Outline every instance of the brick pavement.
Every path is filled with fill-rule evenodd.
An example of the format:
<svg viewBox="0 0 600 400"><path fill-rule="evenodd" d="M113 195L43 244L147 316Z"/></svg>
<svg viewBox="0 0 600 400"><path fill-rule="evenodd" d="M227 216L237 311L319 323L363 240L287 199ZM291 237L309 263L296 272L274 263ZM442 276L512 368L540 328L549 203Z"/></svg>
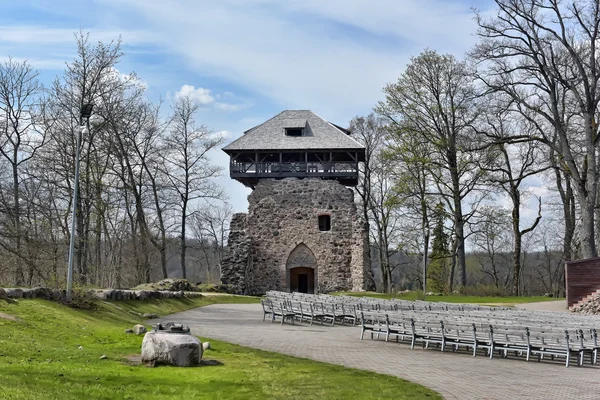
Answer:
<svg viewBox="0 0 600 400"><path fill-rule="evenodd" d="M193 333L202 337L216 339L249 347L396 376L428 387L440 393L447 399L528 399L532 400L567 399L600 399L600 368L590 366L565 368L563 362L542 362L495 358L491 360L484 356L473 357L466 353L441 352L435 349L410 349L408 344L358 339L361 331L358 327L309 325L305 323L297 325L262 322L262 306L254 304L222 304L208 306L164 317L161 322L174 321L189 325Z"/></svg>

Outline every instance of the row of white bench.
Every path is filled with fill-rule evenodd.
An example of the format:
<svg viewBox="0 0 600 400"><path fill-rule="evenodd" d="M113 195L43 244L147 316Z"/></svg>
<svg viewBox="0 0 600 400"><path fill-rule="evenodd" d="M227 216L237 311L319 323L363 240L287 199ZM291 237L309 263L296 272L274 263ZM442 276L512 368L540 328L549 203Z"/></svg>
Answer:
<svg viewBox="0 0 600 400"><path fill-rule="evenodd" d="M357 305L362 310L392 311L411 310L447 311L452 310L462 311L479 310L494 310L509 309L505 307L493 307L471 304L461 304L438 302L418 301L414 301L395 299L389 300L364 297L344 296L336 296L323 294L319 295L300 293L291 293L275 291L269 291L265 296L274 301L282 301L287 300L309 302L331 303L340 304L340 303Z"/></svg>
<svg viewBox="0 0 600 400"><path fill-rule="evenodd" d="M493 358L495 352L505 357L511 352L524 355L528 362L533 354L540 360L545 356L565 358L565 364L568 368L572 356L576 356L578 366L582 365L587 355L591 364L596 364L597 360L598 346L596 329L592 328L586 331L582 329L566 329L559 334L557 330L552 330L512 325L467 323L462 321L417 319L412 316L405 317L400 314L376 313L363 313L361 315L361 341L366 331L371 333L371 338L383 336L387 342L392 336L398 340L405 340L410 341L412 350L417 343L421 343L425 349L432 343L438 345L443 352L449 346L454 351L463 348L472 351L473 356L477 356L477 351L482 349L486 351L489 357Z"/></svg>
<svg viewBox="0 0 600 400"><path fill-rule="evenodd" d="M425 348L434 343L443 351L449 347L454 351L465 347L476 357L478 350L484 350L491 359L496 353L505 358L508 354L523 355L528 362L533 355L542 360L545 356L565 358L565 366L569 366L570 360L574 355L579 366L588 358L591 364L596 364L598 351L597 332L595 328L600 319L568 313L561 314L558 322L556 313L513 309L502 307L462 307L450 304L439 307L402 300L385 300L344 296L312 295L278 292L269 292L263 303L263 322L268 315L272 322L281 317L281 325L286 321L317 322L333 325L337 323L354 325L359 321L362 327L360 338L364 338L365 332L371 332L371 338L383 336L387 342L393 336L397 341L408 340L413 348L420 342Z"/></svg>
<svg viewBox="0 0 600 400"><path fill-rule="evenodd" d="M449 315L471 318L475 317L488 320L522 321L526 323L545 325L563 329L600 327L600 316L592 316L573 313L561 313L558 322L556 313L548 311L534 311L503 307L495 307L471 305L459 305L444 303L438 307L434 307L437 303L421 301L391 300L385 300L363 297L320 295L314 295L297 293L275 292L268 292L268 299L279 302L297 301L309 303L335 304L337 308L341 308L342 303L348 309L353 305L357 311L403 312L403 314L444 316Z"/></svg>
<svg viewBox="0 0 600 400"><path fill-rule="evenodd" d="M356 306L352 305L316 302L306 302L287 300L278 301L276 300L266 299L261 301L263 309L263 322L268 316L273 323L279 317L282 325L288 319L293 325L295 320L302 322L309 322L311 326L316 320L322 324L327 323L334 325L336 322L341 324L350 323L355 326L358 316Z"/></svg>

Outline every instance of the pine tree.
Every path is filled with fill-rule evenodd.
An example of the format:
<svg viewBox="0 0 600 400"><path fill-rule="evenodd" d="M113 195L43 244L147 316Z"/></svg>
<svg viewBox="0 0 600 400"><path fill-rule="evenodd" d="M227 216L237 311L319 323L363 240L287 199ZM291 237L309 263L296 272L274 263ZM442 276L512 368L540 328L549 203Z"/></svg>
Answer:
<svg viewBox="0 0 600 400"><path fill-rule="evenodd" d="M433 211L433 217L435 224L432 234L433 238L431 260L428 268L427 275L428 280L427 285L429 291L438 292L446 292L449 278L450 253L448 247L448 234L446 233L444 224L445 220L445 211L443 203L439 202Z"/></svg>

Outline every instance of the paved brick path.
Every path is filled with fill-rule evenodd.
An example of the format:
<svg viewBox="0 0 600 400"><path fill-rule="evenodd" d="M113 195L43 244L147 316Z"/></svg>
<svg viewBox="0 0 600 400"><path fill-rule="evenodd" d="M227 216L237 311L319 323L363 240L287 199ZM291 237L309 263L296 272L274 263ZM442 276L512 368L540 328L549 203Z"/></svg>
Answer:
<svg viewBox="0 0 600 400"><path fill-rule="evenodd" d="M514 306L517 308L528 310L555 311L553 312L569 312L567 305L566 300L553 300L551 301L537 302L517 304Z"/></svg>
<svg viewBox="0 0 600 400"><path fill-rule="evenodd" d="M397 376L426 386L440 393L447 399L587 399L600 400L600 368L587 366L565 368L563 362L554 363L495 358L491 360L479 355L475 358L465 353L443 353L438 350L419 348L411 351L408 344L401 343L365 340L359 341L360 328L354 327L299 324L295 325L263 322L260 305L221 305L208 306L172 315L161 320L188 324L196 335L259 349Z"/></svg>

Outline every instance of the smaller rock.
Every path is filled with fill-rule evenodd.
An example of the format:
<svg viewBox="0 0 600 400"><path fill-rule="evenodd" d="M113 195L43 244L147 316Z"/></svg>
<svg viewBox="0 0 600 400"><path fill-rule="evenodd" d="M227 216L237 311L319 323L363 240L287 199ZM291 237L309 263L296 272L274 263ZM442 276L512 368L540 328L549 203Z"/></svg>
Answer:
<svg viewBox="0 0 600 400"><path fill-rule="evenodd" d="M140 290L135 292L136 298L139 300L147 300L148 298L148 292L143 290Z"/></svg>
<svg viewBox="0 0 600 400"><path fill-rule="evenodd" d="M160 317L156 314L152 313L145 313L147 314L143 314L142 317L148 319L155 319Z"/></svg>
<svg viewBox="0 0 600 400"><path fill-rule="evenodd" d="M7 297L12 298L23 298L23 290L19 288L5 288L5 291L7 295Z"/></svg>
<svg viewBox="0 0 600 400"><path fill-rule="evenodd" d="M132 334L134 333L132 329L126 329L124 332L127 334Z"/></svg>
<svg viewBox="0 0 600 400"><path fill-rule="evenodd" d="M14 301L11 299L9 297L6 290L4 288L0 288L0 300L4 300L9 303L13 303Z"/></svg>
<svg viewBox="0 0 600 400"><path fill-rule="evenodd" d="M144 325L138 324L133 327L133 333L137 335L141 335L146 333L147 331L146 327Z"/></svg>
<svg viewBox="0 0 600 400"><path fill-rule="evenodd" d="M106 359L109 358L105 355L103 355L99 358L102 359Z"/></svg>
<svg viewBox="0 0 600 400"><path fill-rule="evenodd" d="M81 344L78 348L79 350L83 350L83 346L82 348Z"/></svg>
<svg viewBox="0 0 600 400"><path fill-rule="evenodd" d="M203 342L202 345L204 351L211 349L211 346L210 342Z"/></svg>

